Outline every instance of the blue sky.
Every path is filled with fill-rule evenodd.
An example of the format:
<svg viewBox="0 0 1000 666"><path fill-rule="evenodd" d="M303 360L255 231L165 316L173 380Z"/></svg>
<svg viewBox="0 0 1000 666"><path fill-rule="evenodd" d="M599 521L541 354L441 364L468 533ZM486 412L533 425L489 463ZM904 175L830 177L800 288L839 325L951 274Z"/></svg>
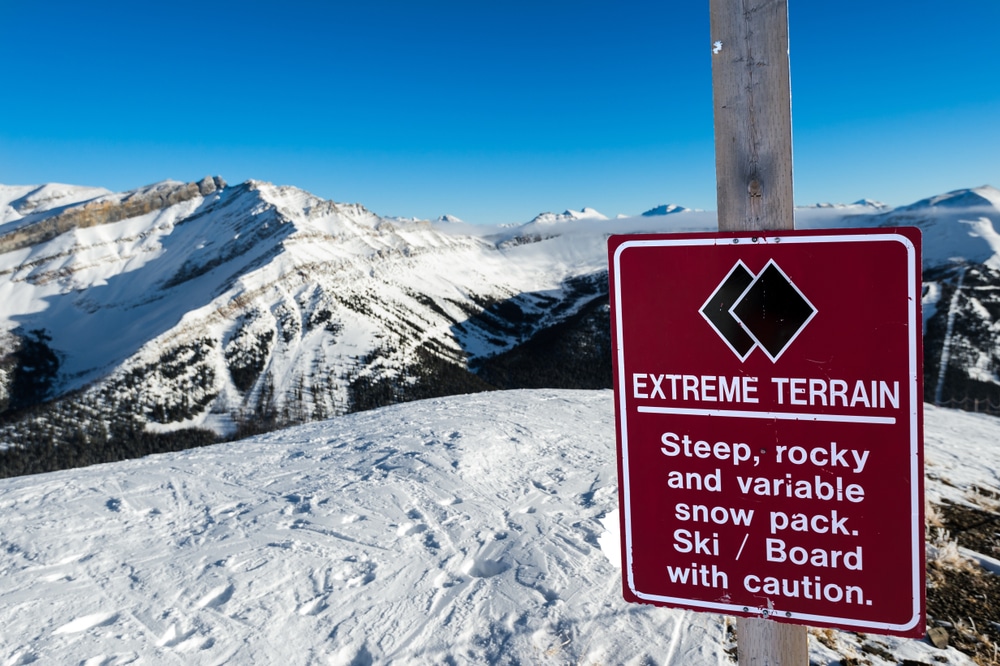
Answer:
<svg viewBox="0 0 1000 666"><path fill-rule="evenodd" d="M0 0L0 58L7 76L0 108L0 184L62 182L126 190L163 179L192 180L217 173L233 184L250 178L298 186L328 199L361 203L379 214L431 218L448 213L476 223L524 222L541 212L594 207L607 215L636 214L664 202L705 209L716 208L708 2L551 0L302 2L39 3ZM789 2L796 203L850 202L867 196L898 206L958 188L1000 184L1000 3L995 0Z"/></svg>

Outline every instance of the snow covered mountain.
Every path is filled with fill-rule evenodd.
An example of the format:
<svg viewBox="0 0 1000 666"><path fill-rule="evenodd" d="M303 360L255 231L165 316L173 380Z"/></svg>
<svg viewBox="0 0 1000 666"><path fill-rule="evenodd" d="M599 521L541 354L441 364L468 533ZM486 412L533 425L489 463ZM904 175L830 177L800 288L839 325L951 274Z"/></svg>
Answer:
<svg viewBox="0 0 1000 666"><path fill-rule="evenodd" d="M663 204L648 210L642 213L643 216L654 216L665 215L687 211L690 209L674 204Z"/></svg>
<svg viewBox="0 0 1000 666"><path fill-rule="evenodd" d="M191 183L166 181L125 193L62 185L0 187L0 447L34 446L59 459L40 469L180 447L224 436L304 422L411 399L494 388L610 386L605 238L612 233L704 231L716 229L715 213L666 206L660 214L610 219L591 209L544 215L517 227L476 227L448 217L433 221L381 217L359 205L327 202L299 189L252 181L231 187L218 177ZM797 210L800 228L913 224L924 229L928 397L984 399L999 395L1000 306L990 289L1000 285L1000 243L993 224L1000 220L1000 190L984 187L937 196L896 210L866 201L844 206L821 205ZM87 452L106 445L116 450L95 459ZM8 465L4 473L35 470Z"/></svg>
<svg viewBox="0 0 1000 666"><path fill-rule="evenodd" d="M393 406L212 447L93 467L0 481L0 573L0 664L120 664L397 665L480 664L717 666L734 663L734 621L719 615L627 604L621 599L612 392L540 390L456 396ZM927 499L942 511L928 539L929 626L947 626L953 645L941 650L925 641L818 629L809 630L810 664L987 664L1000 634L988 604L1000 600L987 568L1000 563L949 520L946 509L981 521L986 505L997 511L1000 420L928 406L926 417ZM970 607L971 592L987 600Z"/></svg>
<svg viewBox="0 0 1000 666"><path fill-rule="evenodd" d="M359 206L326 202L299 190L252 182L229 188L218 178L195 183L164 182L126 194L104 194L82 201L91 192L63 187L65 205L40 213L25 203L43 188L5 188L0 241L0 328L6 351L0 403L16 409L72 393L72 410L128 414L155 431L198 425L229 433L245 421L300 422L393 401L419 390L420 373L445 374L455 367L461 389L475 379L464 368L468 360L507 350L539 329L574 313L593 297L597 255L588 252L551 267L519 260L516 248L501 251L491 240L418 221L385 220Z"/></svg>

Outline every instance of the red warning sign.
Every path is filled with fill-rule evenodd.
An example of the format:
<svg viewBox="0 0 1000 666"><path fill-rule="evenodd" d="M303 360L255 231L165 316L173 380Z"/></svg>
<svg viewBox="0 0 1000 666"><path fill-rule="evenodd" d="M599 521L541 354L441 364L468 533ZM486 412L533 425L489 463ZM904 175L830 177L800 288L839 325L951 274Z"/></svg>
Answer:
<svg viewBox="0 0 1000 666"><path fill-rule="evenodd" d="M909 636L924 635L924 590L920 235L914 228L611 237L609 247L624 586L626 600L806 624Z"/></svg>

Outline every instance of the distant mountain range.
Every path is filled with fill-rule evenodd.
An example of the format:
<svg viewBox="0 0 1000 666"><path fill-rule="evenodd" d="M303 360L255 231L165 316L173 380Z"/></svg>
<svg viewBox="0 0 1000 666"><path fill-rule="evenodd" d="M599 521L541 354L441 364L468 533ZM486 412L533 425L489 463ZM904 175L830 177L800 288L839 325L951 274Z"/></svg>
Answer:
<svg viewBox="0 0 1000 666"><path fill-rule="evenodd" d="M542 214L522 225L484 228L447 217L432 221L381 217L360 205L328 202L299 189L252 181L232 186L215 176L196 182L165 181L124 193L59 184L0 187L0 449L0 474L21 473L184 446L417 398L498 388L596 388L611 385L607 306L607 235L617 233L708 231L716 229L716 214L673 205L656 207L639 216L610 219L592 209ZM803 207L796 211L797 228L917 225L924 233L925 397L930 400L1000 405L1000 234L1000 190L986 186L939 195L897 209L873 202Z"/></svg>

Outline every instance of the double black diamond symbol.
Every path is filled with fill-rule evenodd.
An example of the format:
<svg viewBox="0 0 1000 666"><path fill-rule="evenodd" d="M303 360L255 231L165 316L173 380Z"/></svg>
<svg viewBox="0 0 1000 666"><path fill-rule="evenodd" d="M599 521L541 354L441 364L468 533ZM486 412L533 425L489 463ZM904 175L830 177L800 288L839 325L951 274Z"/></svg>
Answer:
<svg viewBox="0 0 1000 666"><path fill-rule="evenodd" d="M757 276L740 260L735 265L699 311L741 361L745 361L756 346L760 346L774 363L815 315L817 310L772 259Z"/></svg>

